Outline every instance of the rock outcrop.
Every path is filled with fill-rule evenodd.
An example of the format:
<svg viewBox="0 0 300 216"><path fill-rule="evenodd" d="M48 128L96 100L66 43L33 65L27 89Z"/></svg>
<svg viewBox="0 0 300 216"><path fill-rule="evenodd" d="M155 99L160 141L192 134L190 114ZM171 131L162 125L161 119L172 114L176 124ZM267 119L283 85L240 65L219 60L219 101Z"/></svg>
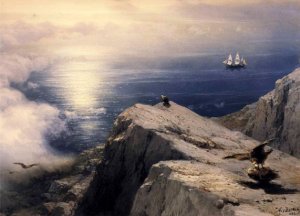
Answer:
<svg viewBox="0 0 300 216"><path fill-rule="evenodd" d="M147 215L151 216L192 215L284 215L284 209L295 212L299 210L300 196L300 160L276 150L268 158L267 165L278 172L279 178L267 185L257 183L248 177L245 170L251 165L248 161L224 160L223 157L230 154L248 151L259 143L239 132L234 132L220 125L209 119L202 117L183 107L171 102L171 107L166 107L161 104L151 106L138 104L124 111L115 121L112 133L105 147L103 161L98 167L94 178L86 194L83 202L77 211L76 215L131 215L136 216Z"/></svg>
<svg viewBox="0 0 300 216"><path fill-rule="evenodd" d="M279 138L274 144L273 147L297 157L300 157L300 68L295 70L295 71L281 79L279 79L276 83L275 89L259 99L255 104L249 105L244 108L239 112L228 115L221 118L218 121L225 126L231 129L241 131L247 135L259 140L263 140L273 138Z"/></svg>
<svg viewBox="0 0 300 216"><path fill-rule="evenodd" d="M0 215L25 216L41 215L70 216L74 215L76 208L84 196L95 173L95 168L100 162L102 158L103 145L84 151L75 158L73 165L66 170L52 173L46 173L42 176L25 185L12 185L9 189L0 189Z"/></svg>

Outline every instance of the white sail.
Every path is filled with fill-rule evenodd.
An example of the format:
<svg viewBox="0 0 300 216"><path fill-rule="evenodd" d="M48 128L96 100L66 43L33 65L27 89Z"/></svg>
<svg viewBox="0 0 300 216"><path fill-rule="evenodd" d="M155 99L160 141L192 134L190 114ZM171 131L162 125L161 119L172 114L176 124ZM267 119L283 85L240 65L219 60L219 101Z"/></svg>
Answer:
<svg viewBox="0 0 300 216"><path fill-rule="evenodd" d="M240 63L241 67L242 66L248 65L246 63L246 61L242 56Z"/></svg>
<svg viewBox="0 0 300 216"><path fill-rule="evenodd" d="M235 65L239 65L241 63L240 58L238 53L237 52L235 59Z"/></svg>
<svg viewBox="0 0 300 216"><path fill-rule="evenodd" d="M229 54L228 58L223 61L223 62L227 67L232 68L238 68L243 67L247 65L246 61L243 56L240 59L239 53L236 53L236 55L234 59L233 58L231 54Z"/></svg>
<svg viewBox="0 0 300 216"><path fill-rule="evenodd" d="M232 55L230 54L227 60L227 65L232 65L233 61Z"/></svg>

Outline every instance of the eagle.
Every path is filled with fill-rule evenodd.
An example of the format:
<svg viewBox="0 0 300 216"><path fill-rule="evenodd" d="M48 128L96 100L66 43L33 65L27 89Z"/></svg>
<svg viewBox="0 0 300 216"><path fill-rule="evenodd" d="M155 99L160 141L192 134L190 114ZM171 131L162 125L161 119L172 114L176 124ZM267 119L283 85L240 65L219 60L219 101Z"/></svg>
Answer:
<svg viewBox="0 0 300 216"><path fill-rule="evenodd" d="M263 168L264 164L264 163L269 155L270 154L271 154L273 150L272 149L266 150L264 148L265 146L274 140L275 139L269 139L260 144L251 150L250 152L246 153L235 154L224 157L223 159L232 159L232 158L240 160L250 160L255 166L256 167L261 168L259 167Z"/></svg>
<svg viewBox="0 0 300 216"><path fill-rule="evenodd" d="M17 162L16 162L12 164L20 165L23 169L27 169L31 168L35 166L36 166L40 165L36 163L27 165L23 163Z"/></svg>
<svg viewBox="0 0 300 216"><path fill-rule="evenodd" d="M169 99L167 96L163 95L160 96L161 100L162 101L164 106L170 106Z"/></svg>

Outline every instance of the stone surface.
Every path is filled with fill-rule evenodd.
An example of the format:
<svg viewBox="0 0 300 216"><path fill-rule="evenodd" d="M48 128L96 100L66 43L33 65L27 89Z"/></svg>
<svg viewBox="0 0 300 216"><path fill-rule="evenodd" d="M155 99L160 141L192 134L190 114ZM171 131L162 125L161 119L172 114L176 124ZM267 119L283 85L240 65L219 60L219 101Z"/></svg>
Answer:
<svg viewBox="0 0 300 216"><path fill-rule="evenodd" d="M1 190L0 196L1 200L0 211L8 215L21 216L38 216L43 215L60 216L70 216L74 214L78 204L82 199L87 190L88 187L94 176L96 164L99 164L102 158L103 145L85 151L77 156L71 169L66 170L59 173L51 173L45 174L42 179L37 179L28 185L14 188L6 190Z"/></svg>
<svg viewBox="0 0 300 216"><path fill-rule="evenodd" d="M48 203L45 203L43 204L44 210L43 214L45 215L62 216L70 216L74 215L74 212L76 204L75 202L52 202Z"/></svg>
<svg viewBox="0 0 300 216"><path fill-rule="evenodd" d="M272 145L280 150L300 158L300 81L300 67L290 74L276 81L275 89L259 99L257 103L247 106L240 111L221 118L218 121L225 126L231 129L240 131L258 140L263 140L273 138L278 138L278 140Z"/></svg>
<svg viewBox="0 0 300 216"><path fill-rule="evenodd" d="M300 164L298 159L276 150L268 158L265 164L277 171L280 177L266 185L257 183L248 177L247 170L251 163L247 161L227 160L221 159L229 154L247 152L259 143L239 132L233 132L209 119L202 117L183 107L171 102L171 106L167 108L160 104L152 106L138 104L126 110L117 118L110 137L105 147L103 162L98 166L96 174L85 197L84 201L78 210L76 215L147 215L151 216L166 215L280 215L278 208L296 208L300 202Z"/></svg>

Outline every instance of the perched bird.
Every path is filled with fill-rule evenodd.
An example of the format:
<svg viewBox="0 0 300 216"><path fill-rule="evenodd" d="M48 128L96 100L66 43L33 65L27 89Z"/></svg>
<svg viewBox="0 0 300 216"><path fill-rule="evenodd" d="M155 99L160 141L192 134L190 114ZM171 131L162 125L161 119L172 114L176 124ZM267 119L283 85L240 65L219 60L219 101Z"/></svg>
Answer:
<svg viewBox="0 0 300 216"><path fill-rule="evenodd" d="M32 167L39 165L39 164L34 163L36 164L25 165L24 163L16 162L12 164L20 165L23 169L33 168Z"/></svg>
<svg viewBox="0 0 300 216"><path fill-rule="evenodd" d="M167 96L163 95L160 96L161 100L162 101L164 106L170 106L169 99Z"/></svg>
<svg viewBox="0 0 300 216"><path fill-rule="evenodd" d="M275 139L270 139L260 144L250 151L251 152L245 153L235 154L224 157L223 159L229 159L234 158L240 160L250 160L253 164L259 168L260 165L262 169L263 168L264 163L268 156L273 150L272 149L268 150L265 150L264 147L268 144L274 140Z"/></svg>

